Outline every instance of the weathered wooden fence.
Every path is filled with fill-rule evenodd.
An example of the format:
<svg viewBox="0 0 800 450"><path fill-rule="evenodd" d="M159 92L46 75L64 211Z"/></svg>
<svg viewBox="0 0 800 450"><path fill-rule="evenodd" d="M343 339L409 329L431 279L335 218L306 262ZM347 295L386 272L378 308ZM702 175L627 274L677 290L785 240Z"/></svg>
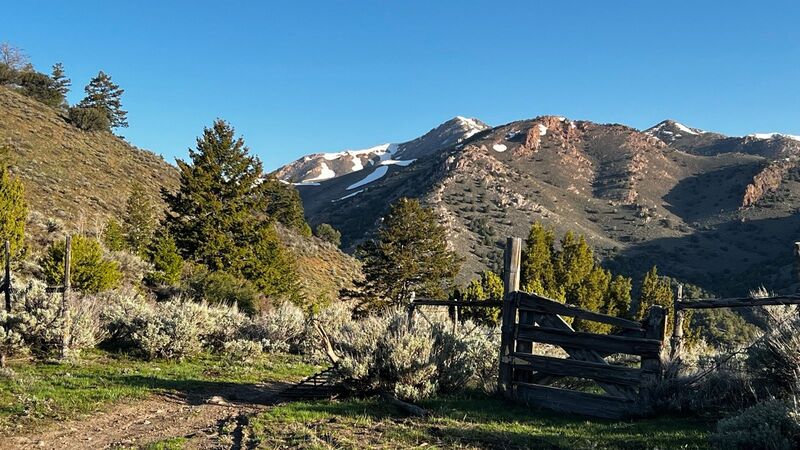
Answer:
<svg viewBox="0 0 800 450"><path fill-rule="evenodd" d="M563 304L539 295L519 291L519 272L522 242L517 238L510 238L507 244L505 259L505 276L506 294L502 306L502 328L499 388L507 397L533 405L564 412L611 418L619 418L646 413L650 408L653 386L662 376L661 354L666 330L666 311L658 306L652 307L644 321L638 322L594 312ZM619 331L613 334L599 334L575 331L562 316L606 324ZM594 381L604 393L588 392L551 386L555 381L566 377ZM617 353L640 356L640 367L608 364L606 357ZM547 344L561 348L567 357L563 358L532 354L534 343Z"/></svg>

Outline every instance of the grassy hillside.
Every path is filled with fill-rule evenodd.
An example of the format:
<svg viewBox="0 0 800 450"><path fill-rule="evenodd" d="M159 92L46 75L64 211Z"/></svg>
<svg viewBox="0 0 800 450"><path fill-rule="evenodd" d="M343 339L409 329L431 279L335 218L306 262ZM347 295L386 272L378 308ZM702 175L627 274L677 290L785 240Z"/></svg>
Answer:
<svg viewBox="0 0 800 450"><path fill-rule="evenodd" d="M140 183L153 200L161 205L160 188L175 189L179 183L176 169L154 153L134 147L113 134L102 132L84 132L66 122L58 111L0 85L0 144L10 147L11 170L25 183L27 199L32 213L29 229L32 234L40 234L50 218L62 221L68 228L93 230L101 227L107 217L120 215L125 207L125 202L134 183Z"/></svg>

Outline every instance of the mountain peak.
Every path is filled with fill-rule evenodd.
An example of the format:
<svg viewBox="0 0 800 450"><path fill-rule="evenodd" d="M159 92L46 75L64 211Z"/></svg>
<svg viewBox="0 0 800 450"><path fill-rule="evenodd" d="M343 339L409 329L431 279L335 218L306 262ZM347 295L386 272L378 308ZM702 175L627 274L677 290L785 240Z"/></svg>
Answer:
<svg viewBox="0 0 800 450"><path fill-rule="evenodd" d="M695 136L707 133L703 130L689 127L681 123L671 119L667 119L644 131L645 133L658 138L668 144L674 142L675 140L690 136Z"/></svg>

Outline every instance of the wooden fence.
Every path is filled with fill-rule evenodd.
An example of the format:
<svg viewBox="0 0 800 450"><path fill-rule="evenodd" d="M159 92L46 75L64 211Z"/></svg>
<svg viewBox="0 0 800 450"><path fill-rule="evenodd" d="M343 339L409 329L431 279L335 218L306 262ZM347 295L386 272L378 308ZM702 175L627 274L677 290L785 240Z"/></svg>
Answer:
<svg viewBox="0 0 800 450"><path fill-rule="evenodd" d="M653 386L663 376L661 357L666 329L666 311L658 306L652 306L646 319L640 322L603 314L563 304L539 295L518 291L522 242L517 238L508 238L505 257L505 280L506 294L502 304L501 353L498 387L507 397L537 406L564 412L611 418L619 418L647 413L650 408ZM575 331L562 316L606 324L619 331L613 334L599 334ZM588 392L551 386L554 382L565 377L594 381L604 393ZM640 367L633 367L609 364L605 358L617 353L640 356ZM532 354L534 343L547 344L561 348L567 357L563 358Z"/></svg>
<svg viewBox="0 0 800 450"><path fill-rule="evenodd" d="M69 333L65 330L69 330L71 323L71 318L69 308L69 301L71 293L71 236L67 235L65 241L64 266L64 276L62 285L47 287L46 291L50 293L61 293L61 300L59 308L59 314L63 324L63 328L61 347L61 357L66 358L69 345ZM6 239L4 248L5 266L4 277L0 289L3 291L5 303L5 310L10 313L13 306L12 301L12 295L13 289L11 271L11 261L10 242Z"/></svg>

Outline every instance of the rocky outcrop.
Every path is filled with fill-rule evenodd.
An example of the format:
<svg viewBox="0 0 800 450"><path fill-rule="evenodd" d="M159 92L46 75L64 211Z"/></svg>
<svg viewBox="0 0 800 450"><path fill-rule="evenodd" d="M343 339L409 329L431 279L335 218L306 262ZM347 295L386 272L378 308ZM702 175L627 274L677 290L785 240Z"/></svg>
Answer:
<svg viewBox="0 0 800 450"><path fill-rule="evenodd" d="M753 177L753 181L745 187L745 192L742 201L741 208L747 208L754 205L768 193L774 191L779 188L785 176L790 169L797 166L796 161L785 160L770 163L757 174Z"/></svg>

